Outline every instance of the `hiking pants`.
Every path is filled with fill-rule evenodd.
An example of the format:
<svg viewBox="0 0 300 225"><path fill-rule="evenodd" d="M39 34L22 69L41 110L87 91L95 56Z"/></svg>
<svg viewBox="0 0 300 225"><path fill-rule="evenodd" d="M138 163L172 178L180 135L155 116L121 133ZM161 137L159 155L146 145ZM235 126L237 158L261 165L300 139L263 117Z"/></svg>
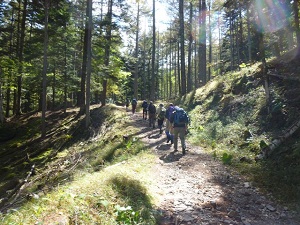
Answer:
<svg viewBox="0 0 300 225"><path fill-rule="evenodd" d="M148 113L147 109L148 108L143 108L143 119L147 119L147 111Z"/></svg>
<svg viewBox="0 0 300 225"><path fill-rule="evenodd" d="M157 120L158 124L158 128L160 129L160 133L162 133L162 128L164 120L165 119L159 119Z"/></svg>
<svg viewBox="0 0 300 225"><path fill-rule="evenodd" d="M153 126L154 129L155 127L155 113L149 113L149 127Z"/></svg>
<svg viewBox="0 0 300 225"><path fill-rule="evenodd" d="M178 137L180 138L181 142L182 150L184 154L185 152L185 147L186 149L185 142L185 138L186 128L184 127L174 127L174 150L177 151L178 149Z"/></svg>
<svg viewBox="0 0 300 225"><path fill-rule="evenodd" d="M134 114L136 110L136 105L132 105L132 113Z"/></svg>
<svg viewBox="0 0 300 225"><path fill-rule="evenodd" d="M167 138L168 141L172 141L173 143L173 127L169 120L167 118L166 120L166 127L165 131Z"/></svg>

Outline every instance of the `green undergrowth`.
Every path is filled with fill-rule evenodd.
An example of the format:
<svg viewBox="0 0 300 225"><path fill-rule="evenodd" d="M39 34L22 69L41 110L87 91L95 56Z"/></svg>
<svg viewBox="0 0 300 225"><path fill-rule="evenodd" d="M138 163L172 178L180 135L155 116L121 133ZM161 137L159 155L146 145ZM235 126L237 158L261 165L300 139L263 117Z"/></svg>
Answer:
<svg viewBox="0 0 300 225"><path fill-rule="evenodd" d="M85 171L77 171L74 175L73 181L68 182L64 185L53 187L53 190L37 199L32 199L19 208L11 209L9 213L1 219L2 224L49 224L49 220L54 222L52 224L62 221L68 221L67 224L156 224L155 220L156 213L152 206L154 200L149 196L147 187L151 186L151 174L144 176L149 173L148 165L152 165L151 156L144 152L122 163L109 166L99 172L89 173Z"/></svg>
<svg viewBox="0 0 300 225"><path fill-rule="evenodd" d="M125 109L111 105L100 108L96 108L91 111L92 124L89 129L85 129L84 117L78 118L77 125L71 125L76 127L65 140L64 147L59 150L53 148L52 150L46 149L35 158L51 158L36 167L35 175L31 177L30 184L21 193L20 202L13 202L0 216L0 223L4 225L13 224L113 224L155 224L159 216L155 206L156 198L149 193L153 179L151 169L154 157L136 136L138 131L127 116Z"/></svg>
<svg viewBox="0 0 300 225"><path fill-rule="evenodd" d="M298 83L294 81L289 82L271 78L270 87L271 93L270 114L267 113L266 100L263 80L259 63L243 68L239 71L226 73L222 76L216 77L207 83L207 85L183 97L177 103L188 109L191 119L189 139L191 143L204 147L212 156L235 169L245 176L263 191L269 194L279 201L286 205L299 210L300 196L300 144L297 139L300 133L295 134L287 140L270 155L267 159L256 161L256 156L260 154L264 147L270 144L272 140L277 138L294 123L299 120L299 104L287 98L287 94L296 89ZM287 73L286 68L291 67L295 68L295 65L282 65L277 62L281 61L272 60L267 64L275 66L279 73ZM300 78L300 70L298 76Z"/></svg>

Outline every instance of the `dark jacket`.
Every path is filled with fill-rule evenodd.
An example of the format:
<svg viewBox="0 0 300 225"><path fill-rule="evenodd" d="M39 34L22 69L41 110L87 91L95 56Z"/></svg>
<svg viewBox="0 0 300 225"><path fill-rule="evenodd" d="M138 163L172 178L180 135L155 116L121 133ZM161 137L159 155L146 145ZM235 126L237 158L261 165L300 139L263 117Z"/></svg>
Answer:
<svg viewBox="0 0 300 225"><path fill-rule="evenodd" d="M145 100L142 104L142 108L145 109L147 109L148 105L148 104Z"/></svg>
<svg viewBox="0 0 300 225"><path fill-rule="evenodd" d="M154 114L156 113L156 108L154 104L150 103L148 107L148 109L149 113Z"/></svg>

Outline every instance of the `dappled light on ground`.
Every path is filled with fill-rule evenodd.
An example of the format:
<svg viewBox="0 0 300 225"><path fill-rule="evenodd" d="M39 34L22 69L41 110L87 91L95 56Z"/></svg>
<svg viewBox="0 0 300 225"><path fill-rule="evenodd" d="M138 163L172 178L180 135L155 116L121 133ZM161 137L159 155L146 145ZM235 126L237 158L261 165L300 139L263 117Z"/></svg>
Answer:
<svg viewBox="0 0 300 225"><path fill-rule="evenodd" d="M166 142L166 138L165 134L159 134L159 130L148 126L148 121L143 120L141 114L137 113L131 117L133 122L143 132L137 132L131 136L141 139L147 147L151 148L157 156L157 162L153 169L153 184L150 191L158 200L157 207L161 214L161 219L159 224L165 225L182 224L276 224L299 224L294 219L294 215L285 208L272 201L270 197L266 197L250 182L237 173L232 171L220 162L213 159L212 155L208 155L199 147L187 144L187 155L182 155L181 151L174 152L173 146Z"/></svg>

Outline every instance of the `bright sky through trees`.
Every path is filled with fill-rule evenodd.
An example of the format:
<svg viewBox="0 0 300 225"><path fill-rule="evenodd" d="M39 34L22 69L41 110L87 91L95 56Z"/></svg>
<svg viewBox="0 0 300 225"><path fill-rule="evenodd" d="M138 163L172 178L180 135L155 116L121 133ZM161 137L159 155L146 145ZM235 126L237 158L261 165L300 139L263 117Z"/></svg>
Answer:
<svg viewBox="0 0 300 225"><path fill-rule="evenodd" d="M156 12L155 14L156 18L156 29L160 32L161 32L167 29L168 25L169 17L167 13L167 7L166 3L160 2L162 1L155 0L155 4ZM150 11L152 11L153 7L153 0L145 0L146 4ZM141 24L149 24L146 26L152 26L152 18L150 21L148 18L148 21L143 20L145 21ZM148 30L148 27L145 27L146 30ZM133 0L129 0L131 1Z"/></svg>

